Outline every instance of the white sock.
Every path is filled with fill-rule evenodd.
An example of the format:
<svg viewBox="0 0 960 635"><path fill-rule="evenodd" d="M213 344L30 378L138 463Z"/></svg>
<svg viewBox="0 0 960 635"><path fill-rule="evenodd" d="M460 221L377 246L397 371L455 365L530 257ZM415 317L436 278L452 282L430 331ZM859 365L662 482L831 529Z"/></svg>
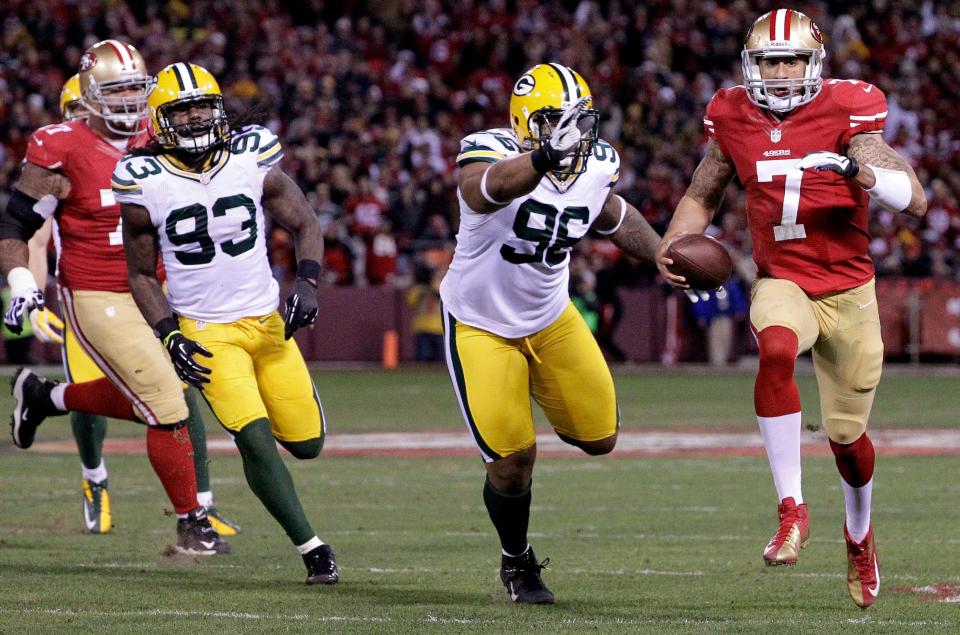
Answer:
<svg viewBox="0 0 960 635"><path fill-rule="evenodd" d="M82 475L83 479L96 483L100 483L108 478L108 472L105 466L105 462L102 458L101 461L97 467L92 469L86 467L81 464L82 470Z"/></svg>
<svg viewBox="0 0 960 635"><path fill-rule="evenodd" d="M212 491L198 491L197 496L198 503L206 509L210 509L214 507Z"/></svg>
<svg viewBox="0 0 960 635"><path fill-rule="evenodd" d="M870 528L870 524L873 478L861 487L852 487L841 478L841 485L844 493L847 531L852 539L858 543L863 542Z"/></svg>
<svg viewBox="0 0 960 635"><path fill-rule="evenodd" d="M301 545L297 545L296 547L299 553L303 555L324 544L317 536L315 536L305 543Z"/></svg>
<svg viewBox="0 0 960 635"><path fill-rule="evenodd" d="M64 402L65 389L69 384L65 383L61 383L51 388L50 398L54 406L59 410L66 411L68 410Z"/></svg>
<svg viewBox="0 0 960 635"><path fill-rule="evenodd" d="M801 484L801 453L800 448L801 426L801 412L774 417L757 417L779 500L792 497L798 505L803 503Z"/></svg>
<svg viewBox="0 0 960 635"><path fill-rule="evenodd" d="M528 544L524 550L519 554L515 555L509 553L502 549L501 550L503 555L509 557L518 557L523 555L527 553L530 549L530 545Z"/></svg>

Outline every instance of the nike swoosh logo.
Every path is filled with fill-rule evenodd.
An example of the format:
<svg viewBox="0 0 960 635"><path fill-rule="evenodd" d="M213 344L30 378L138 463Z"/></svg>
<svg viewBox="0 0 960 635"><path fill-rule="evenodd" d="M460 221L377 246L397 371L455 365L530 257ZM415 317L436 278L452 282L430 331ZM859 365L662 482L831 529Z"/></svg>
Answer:
<svg viewBox="0 0 960 635"><path fill-rule="evenodd" d="M92 530L96 528L97 521L96 514L92 518L89 514L90 508L86 503L83 507L84 515L84 519L88 530Z"/></svg>
<svg viewBox="0 0 960 635"><path fill-rule="evenodd" d="M875 572L876 583L873 588L867 587L867 591L875 598L878 594L880 583L880 578L879 573L878 562L875 558Z"/></svg>
<svg viewBox="0 0 960 635"><path fill-rule="evenodd" d="M864 92L867 93L871 92L873 85L871 84L864 88L863 89Z"/></svg>
<svg viewBox="0 0 960 635"><path fill-rule="evenodd" d="M861 311L868 307L872 305L876 300L876 298L875 298L873 299L872 299L868 302L864 304L859 304L858 302L858 307Z"/></svg>
<svg viewBox="0 0 960 635"><path fill-rule="evenodd" d="M216 543L213 541L208 542L206 541L202 541L201 539L200 544L202 545L207 549L213 549Z"/></svg>
<svg viewBox="0 0 960 635"><path fill-rule="evenodd" d="M510 584L510 590L511 600L516 601L518 597L518 595L514 590L513 585L512 581Z"/></svg>

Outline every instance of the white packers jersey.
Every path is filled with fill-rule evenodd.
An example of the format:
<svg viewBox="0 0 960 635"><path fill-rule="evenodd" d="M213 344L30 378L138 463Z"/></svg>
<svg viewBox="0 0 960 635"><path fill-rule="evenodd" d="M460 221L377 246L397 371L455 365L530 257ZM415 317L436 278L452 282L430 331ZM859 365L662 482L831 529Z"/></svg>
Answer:
<svg viewBox="0 0 960 635"><path fill-rule="evenodd" d="M111 184L117 202L141 205L146 208L157 231L168 287L167 296L172 309L181 316L214 323L230 323L245 317L268 315L278 307L278 285L272 276L267 256L264 216L261 203L265 175L284 155L275 134L260 126L249 126L233 138L229 152L223 152L214 166L202 175L181 169L164 156L126 156L116 165Z"/></svg>
<svg viewBox="0 0 960 635"><path fill-rule="evenodd" d="M600 213L611 188L619 177L620 158L611 145L599 139L587 163L587 170L564 187L550 176L545 176L530 194L518 198L494 213L484 214L471 210L459 192L460 225L454 259L439 289L445 308L459 321L508 338L524 337L545 328L560 316L569 301L568 287L570 250L587 232ZM492 129L469 135L462 140L457 163L459 167L478 161L491 163L521 153L520 144L511 129Z"/></svg>

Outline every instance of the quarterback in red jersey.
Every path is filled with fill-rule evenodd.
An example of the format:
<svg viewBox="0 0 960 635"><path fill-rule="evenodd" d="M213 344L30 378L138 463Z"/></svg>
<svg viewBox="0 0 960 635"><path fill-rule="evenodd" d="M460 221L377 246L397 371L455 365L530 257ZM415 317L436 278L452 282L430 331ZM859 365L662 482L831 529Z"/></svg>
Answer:
<svg viewBox="0 0 960 635"><path fill-rule="evenodd" d="M47 415L76 411L147 422L148 456L178 515L177 550L202 556L229 552L229 547L212 528L203 505L198 504L191 438L179 431L189 417L182 387L165 351L157 343L129 293L118 206L110 188L110 177L117 161L131 148L145 141L146 103L153 80L135 48L113 39L94 44L82 56L79 76L81 105L90 112L86 120L76 120L41 128L31 136L21 177L0 222L0 267L11 288L11 302L3 322L16 333L21 329L25 315L44 306L43 295L28 268L27 242L48 217L56 217L59 237L58 283L65 317L70 329L107 377L81 384L57 384L20 368L12 378L15 406L11 423L14 442L24 449L32 444L37 427Z"/></svg>
<svg viewBox="0 0 960 635"><path fill-rule="evenodd" d="M708 106L703 125L708 139L706 151L658 249L658 266L670 284L685 289L686 280L669 272L670 259L664 255L671 242L682 234L704 232L735 174L746 189L747 217L759 276L753 286L750 319L761 350L754 396L757 417L779 499L779 528L762 553L767 565L793 565L809 536L809 520L801 489L800 440L801 406L793 371L796 355L811 349L820 395L822 421L841 476L846 515L844 534L848 556L847 589L855 604L865 608L874 602L879 589L879 569L870 515L875 454L866 428L882 365L883 350L874 284L874 269L868 254L868 208L871 200L878 206L920 217L926 212L926 197L911 166L881 139L887 108L883 91L866 82L821 77L825 52L818 26L800 12L780 8L758 18L748 34L742 56L744 85L718 91Z"/></svg>

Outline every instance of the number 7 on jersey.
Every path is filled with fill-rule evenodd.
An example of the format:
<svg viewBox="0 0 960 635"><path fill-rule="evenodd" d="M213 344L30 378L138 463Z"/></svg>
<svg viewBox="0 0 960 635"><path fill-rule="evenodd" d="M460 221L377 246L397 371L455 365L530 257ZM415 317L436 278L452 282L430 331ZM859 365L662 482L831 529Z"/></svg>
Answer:
<svg viewBox="0 0 960 635"><path fill-rule="evenodd" d="M758 183L772 182L775 176L785 176L785 189L782 210L781 224L774 227L774 237L776 242L806 238L804 224L796 224L800 200L800 191L803 171L795 167L800 163L800 159L784 159L780 160L772 160L756 161Z"/></svg>

